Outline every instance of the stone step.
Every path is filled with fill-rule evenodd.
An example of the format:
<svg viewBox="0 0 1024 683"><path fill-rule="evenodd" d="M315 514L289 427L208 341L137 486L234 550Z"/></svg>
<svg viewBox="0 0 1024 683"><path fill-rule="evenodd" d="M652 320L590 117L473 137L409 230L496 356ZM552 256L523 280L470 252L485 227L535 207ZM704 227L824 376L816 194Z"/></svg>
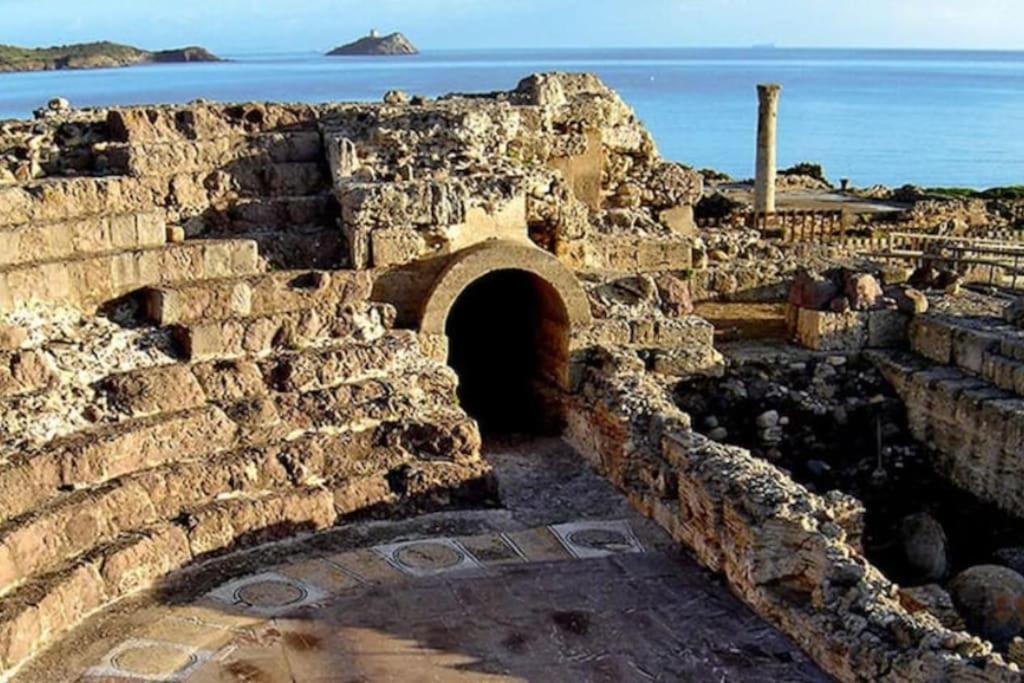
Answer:
<svg viewBox="0 0 1024 683"><path fill-rule="evenodd" d="M146 289L143 293L144 309L149 320L161 326L248 316L261 316L313 308L326 309L340 305L368 301L373 283L370 275L362 271L280 271L247 278L230 278L174 283Z"/></svg>
<svg viewBox="0 0 1024 683"><path fill-rule="evenodd" d="M182 523L162 522L142 531L133 531L67 562L62 568L26 583L0 601L0 675L9 675L22 663L98 610L132 593L148 588L173 571L230 551L239 550L297 534L317 531L331 526L336 518L331 493L320 487L308 487L212 502L184 514Z"/></svg>
<svg viewBox="0 0 1024 683"><path fill-rule="evenodd" d="M143 176L136 181L143 187L170 187L172 196L183 205L191 204L206 207L214 197L232 200L239 197L258 198L321 195L329 189L329 178L323 163L317 162L269 162L250 164L231 164L219 168L211 167L198 172L182 173L172 168L161 174Z"/></svg>
<svg viewBox="0 0 1024 683"><path fill-rule="evenodd" d="M128 473L152 467L181 458L183 453L197 456L233 447L239 427L219 407L205 406L197 409L124 422L58 439L36 452L21 454L0 466L0 519L7 519L23 514L56 495L60 490L95 485Z"/></svg>
<svg viewBox="0 0 1024 683"><path fill-rule="evenodd" d="M72 221L91 216L114 215L150 210L155 206L161 206L167 187L140 186L137 180L126 176L49 178L16 185L0 187L0 227L36 223Z"/></svg>
<svg viewBox="0 0 1024 683"><path fill-rule="evenodd" d="M1024 477L1024 399L985 380L950 365L936 365L922 355L892 351L868 353L870 357L903 400L907 411L909 429L912 435L935 448L934 468L960 487L1014 515L1024 516L1024 487L1019 486Z"/></svg>
<svg viewBox="0 0 1024 683"><path fill-rule="evenodd" d="M188 511L215 499L244 497L323 484L331 491L339 515L357 512L369 507L402 505L408 508L426 509L446 494L439 491L450 487L450 496L480 495L478 488L459 493L461 486L489 486L489 468L478 456L480 440L475 424L460 412L438 405L424 407L423 414L385 421L360 431L346 429L337 433L306 433L301 436L261 446L251 445L210 455L199 454L121 476L88 489L63 493L0 526L0 595L7 594L31 578L56 570L61 563L126 534L164 521L181 519ZM419 500L435 489L439 490L432 500Z"/></svg>
<svg viewBox="0 0 1024 683"><path fill-rule="evenodd" d="M336 430L340 428L360 429L386 422L412 419L421 411L435 411L445 406L455 405L457 401L455 373L434 363L423 370L407 371L394 377L365 380L307 392L277 394L263 405L270 418L261 413L252 421L238 420L243 431L255 430L257 440L265 430L272 429L275 419L281 426L277 433L283 435L299 430Z"/></svg>
<svg viewBox="0 0 1024 683"><path fill-rule="evenodd" d="M303 162L290 162L268 163L253 165L232 165L216 170L217 174L225 178L238 195L244 197L285 197L319 195L330 189L330 179L323 161Z"/></svg>
<svg viewBox="0 0 1024 683"><path fill-rule="evenodd" d="M224 405L250 399L269 396L273 392L307 392L389 375L409 367L413 360L419 358L417 339L412 331L393 330L378 339L368 342L346 340L338 344L295 352L286 352L262 359L248 358L173 364L140 369L112 375L98 383L97 388L108 405L119 414L135 418L190 409L209 403Z"/></svg>
<svg viewBox="0 0 1024 683"><path fill-rule="evenodd" d="M10 676L21 664L79 624L91 614L133 592L150 586L166 574L188 563L191 559L186 532L180 526L164 523L142 532L133 532L115 542L68 562L60 569L26 583L0 600L0 676Z"/></svg>
<svg viewBox="0 0 1024 683"><path fill-rule="evenodd" d="M286 228L272 225L226 232L221 235L252 240L258 244L261 257L274 268L290 270L302 270L315 269L332 271L348 267L349 263L346 243L341 232L336 226L328 225L289 224Z"/></svg>
<svg viewBox="0 0 1024 683"><path fill-rule="evenodd" d="M60 222L26 224L9 228L0 228L0 267L58 260L88 254L95 254L121 250L134 250L163 245L166 241L166 226L163 215L159 213L138 213L107 216L96 216Z"/></svg>
<svg viewBox="0 0 1024 683"><path fill-rule="evenodd" d="M343 486L346 479L374 477L386 483L386 474L413 458L400 442L390 446L377 444L380 429L361 432L346 432L336 435L314 434L278 444L227 451L211 456L173 462L123 476L90 489L64 493L32 511L0 525L0 596L28 579L54 570L60 563L110 541L127 532L179 517L187 510L217 497L289 489L328 479Z"/></svg>
<svg viewBox="0 0 1024 683"><path fill-rule="evenodd" d="M252 165L273 163L320 162L326 157L318 130L305 131L230 135L198 140L144 141L132 144L110 144L105 152L115 166L128 169L135 176L165 175L169 168L178 173L202 172L230 165Z"/></svg>
<svg viewBox="0 0 1024 683"><path fill-rule="evenodd" d="M336 224L340 214L332 194L326 193L308 195L264 197L241 197L220 212L213 210L203 218L213 230L221 234L229 234L255 230L271 229L286 233L294 230L296 226L314 226L329 227L338 230Z"/></svg>
<svg viewBox="0 0 1024 683"><path fill-rule="evenodd" d="M244 445L253 446L274 443L307 432L320 430L337 431L370 429L382 424L415 420L421 411L431 414L456 403L456 377L451 369L427 359L412 360L390 376L366 374L358 381L349 381L353 365L364 367L389 353L386 342L361 348L326 351L320 356L296 354L293 358L266 366L264 379L250 379L256 391L267 391L266 395L244 396L244 383L216 388L232 399L220 405L198 403L199 396L170 407L189 406L176 412L165 412L132 419L55 440L34 452L20 454L0 466L0 522L23 515L67 490L93 488L120 477L173 462L206 457ZM395 340L396 350L403 342Z"/></svg>
<svg viewBox="0 0 1024 683"><path fill-rule="evenodd" d="M272 314L229 318L175 326L174 331L179 348L185 358L192 361L220 358L267 355L276 351L310 347L341 339L372 341L379 338L394 325L395 310L390 305L365 303L337 305L336 310L312 308Z"/></svg>
<svg viewBox="0 0 1024 683"><path fill-rule="evenodd" d="M164 283L250 275L260 272L260 263L256 243L248 240L197 240L151 248L86 255L64 260L48 261L0 268L0 314L9 312L28 303L61 304L90 309L139 289Z"/></svg>
<svg viewBox="0 0 1024 683"><path fill-rule="evenodd" d="M49 178L22 184L0 187L0 226L10 227L28 224L74 221L91 217L150 212L154 207L163 206L170 200L180 206L202 210L204 220L212 227L236 225L241 228L249 221L251 226L333 225L338 215L330 190L329 178L323 164L310 162L272 163L234 169L211 169L201 172L139 177L127 176ZM224 207L219 211L212 209L211 202Z"/></svg>
<svg viewBox="0 0 1024 683"><path fill-rule="evenodd" d="M916 316L909 328L910 350L936 363L954 366L972 375L983 379L1002 389L1024 397L1024 330L994 318L961 317L937 315Z"/></svg>
<svg viewBox="0 0 1024 683"><path fill-rule="evenodd" d="M153 142L167 142L179 144L195 140L210 140L226 137L237 137L275 131L287 131L290 135L299 132L316 132L319 115L316 106L301 104L264 104L258 103L236 104L213 103L205 105L118 108L110 111L107 122L111 139L120 142L140 143Z"/></svg>

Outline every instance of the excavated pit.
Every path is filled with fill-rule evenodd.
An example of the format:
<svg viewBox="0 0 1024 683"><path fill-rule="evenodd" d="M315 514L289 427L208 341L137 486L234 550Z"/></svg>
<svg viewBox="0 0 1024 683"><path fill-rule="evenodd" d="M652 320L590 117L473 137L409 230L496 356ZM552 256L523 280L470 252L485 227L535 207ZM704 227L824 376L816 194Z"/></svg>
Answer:
<svg viewBox="0 0 1024 683"><path fill-rule="evenodd" d="M789 350L736 358L722 378L692 378L679 383L674 390L676 403L693 417L694 427L713 439L741 447L774 464L812 492L842 491L859 499L865 507L863 547L866 557L896 583L909 588L937 584L945 586L961 572L976 565L999 564L1014 568L1013 539L1024 539L1024 522L965 492L935 472L931 464L934 454L929 447L910 436L905 406L871 362L859 355L842 356ZM920 527L922 514L936 520L944 532L946 551ZM922 558L909 549L917 541L932 548L933 556Z"/></svg>

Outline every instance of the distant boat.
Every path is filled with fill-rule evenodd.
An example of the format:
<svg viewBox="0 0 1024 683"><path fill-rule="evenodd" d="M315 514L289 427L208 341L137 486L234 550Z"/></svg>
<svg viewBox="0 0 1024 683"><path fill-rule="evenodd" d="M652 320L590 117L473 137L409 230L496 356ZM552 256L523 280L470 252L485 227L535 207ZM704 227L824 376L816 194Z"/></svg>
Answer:
<svg viewBox="0 0 1024 683"><path fill-rule="evenodd" d="M776 49L776 44L772 43L764 43L760 44L754 44L751 49Z"/></svg>

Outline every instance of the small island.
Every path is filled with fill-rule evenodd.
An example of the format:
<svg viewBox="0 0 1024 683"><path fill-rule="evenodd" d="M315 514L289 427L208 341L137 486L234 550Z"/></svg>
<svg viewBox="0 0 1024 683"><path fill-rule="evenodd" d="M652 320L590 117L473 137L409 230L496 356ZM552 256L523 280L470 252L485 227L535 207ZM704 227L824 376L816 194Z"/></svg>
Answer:
<svg viewBox="0 0 1024 683"><path fill-rule="evenodd" d="M149 51L127 45L104 41L99 42L42 48L25 48L0 44L0 72L46 71L51 70L108 68L157 63L214 62L223 61L204 48L194 46L162 51Z"/></svg>
<svg viewBox="0 0 1024 683"><path fill-rule="evenodd" d="M381 37L376 30L371 30L368 35L353 42L336 48L327 53L328 56L398 56L415 55L419 53L418 49L402 34L397 32Z"/></svg>

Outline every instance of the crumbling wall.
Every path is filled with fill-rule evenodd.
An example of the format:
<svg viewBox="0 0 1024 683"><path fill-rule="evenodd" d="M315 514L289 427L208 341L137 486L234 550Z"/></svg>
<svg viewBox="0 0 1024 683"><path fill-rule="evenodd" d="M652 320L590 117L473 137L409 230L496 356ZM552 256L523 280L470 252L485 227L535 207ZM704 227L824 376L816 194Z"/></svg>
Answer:
<svg viewBox="0 0 1024 683"><path fill-rule="evenodd" d="M103 110L76 111L63 108L63 101L54 100L54 107L38 111L33 121L0 121L0 187L45 177L62 177L82 175L106 175L121 172L107 157L97 151L97 146L109 141Z"/></svg>
<svg viewBox="0 0 1024 683"><path fill-rule="evenodd" d="M649 134L619 97L591 75L545 74L524 79L514 91L474 97L452 95L436 102L395 100L384 105L346 106L324 112L320 121L353 265L360 268L396 265L446 255L475 242L493 237L533 241L574 268L645 270L689 267L692 205L701 192L700 176L659 158Z"/></svg>
<svg viewBox="0 0 1024 683"><path fill-rule="evenodd" d="M145 107L110 110L107 121L112 141L102 149L141 188L151 188L170 223L181 227L184 237L244 237L258 242L262 256L278 267L338 267L346 264L320 136L317 127L318 108L305 105L258 104L227 105L199 103L180 107Z"/></svg>
<svg viewBox="0 0 1024 683"><path fill-rule="evenodd" d="M710 568L724 574L734 591L763 616L787 633L828 672L842 681L1019 680L1019 674L992 652L991 645L969 635L950 631L924 612L912 615L899 603L897 587L866 561L848 539L860 537L863 511L857 501L836 492L821 496L812 494L772 465L756 459L743 449L718 444L691 431L688 416L673 405L663 388L646 375L642 362L627 354L598 351L584 375L581 391L569 408L567 437L607 476L623 490L637 508L657 521Z"/></svg>

